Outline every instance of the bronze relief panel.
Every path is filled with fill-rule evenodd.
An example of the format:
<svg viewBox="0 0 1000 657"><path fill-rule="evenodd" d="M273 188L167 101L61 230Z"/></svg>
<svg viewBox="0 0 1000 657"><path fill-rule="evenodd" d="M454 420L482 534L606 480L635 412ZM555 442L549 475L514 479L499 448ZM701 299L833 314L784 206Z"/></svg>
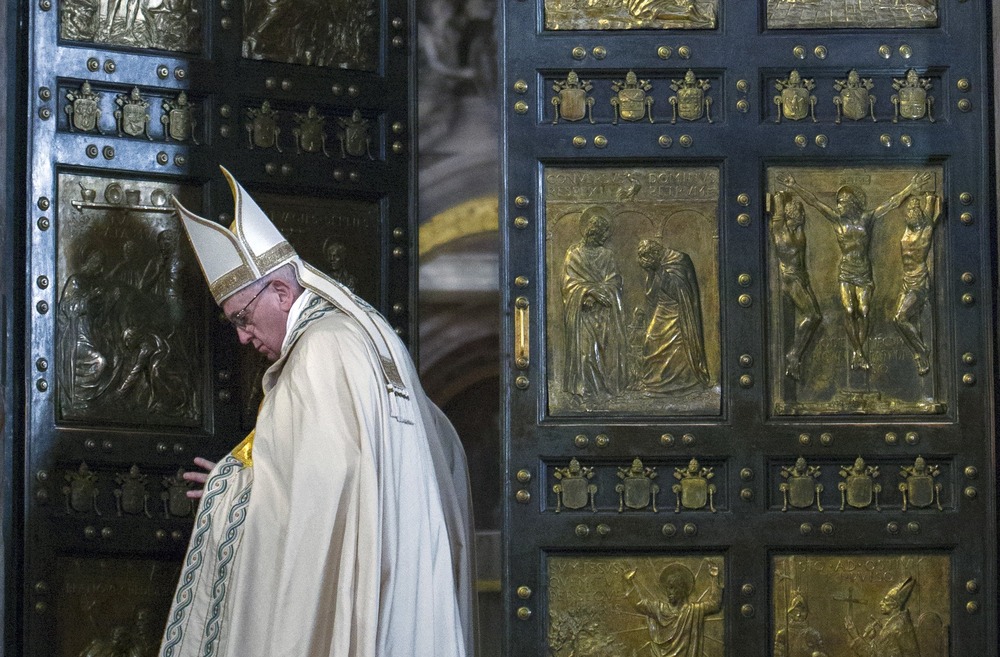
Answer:
<svg viewBox="0 0 1000 657"><path fill-rule="evenodd" d="M720 336L718 274L718 218L719 171L714 168L549 168L545 174L548 409L554 417L602 412L653 415L719 414L720 410Z"/></svg>
<svg viewBox="0 0 1000 657"><path fill-rule="evenodd" d="M767 28L772 29L797 29L838 28L859 29L924 28L936 27L938 23L937 0L860 0L856 2L846 2L842 0L767 0Z"/></svg>
<svg viewBox="0 0 1000 657"><path fill-rule="evenodd" d="M544 0L545 30L593 30L597 29L612 30L639 29L712 29L716 27L717 0Z"/></svg>
<svg viewBox="0 0 1000 657"><path fill-rule="evenodd" d="M64 557L59 559L53 572L58 579L50 595L54 595L55 631L58 657L113 655L148 657L156 655L169 608L170 600L180 569L179 564L152 560L76 558Z"/></svg>
<svg viewBox="0 0 1000 657"><path fill-rule="evenodd" d="M58 4L60 20L60 39L108 45L194 53L201 50L202 17L206 14L201 0L162 0L158 2L147 0L60 0Z"/></svg>
<svg viewBox="0 0 1000 657"><path fill-rule="evenodd" d="M62 421L195 426L202 424L205 359L200 327L204 304L204 292L199 273L168 199L172 194L196 208L200 206L199 190L174 184L67 174L59 175L56 336L58 416Z"/></svg>
<svg viewBox="0 0 1000 657"><path fill-rule="evenodd" d="M950 624L950 560L947 555L925 554L881 554L806 555L787 555L774 557L772 600L774 629L773 657L793 657L823 655L856 655L860 657L875 657L885 655L919 655L923 657L948 657Z"/></svg>
<svg viewBox="0 0 1000 657"><path fill-rule="evenodd" d="M244 58L340 69L371 71L376 69L379 59L379 12L376 0L337 0L330 2L323 0L244 0L244 14L242 51Z"/></svg>
<svg viewBox="0 0 1000 657"><path fill-rule="evenodd" d="M945 312L936 281L943 256L941 167L879 168L778 168L768 171L771 357L774 386L773 411L779 415L816 414L933 414L946 412L947 383L941 370Z"/></svg>
<svg viewBox="0 0 1000 657"><path fill-rule="evenodd" d="M723 600L724 596L723 558L712 555L687 555L644 555L605 557L549 556L546 562L548 573L548 655L555 657L583 656L606 657L625 655L640 657L664 657L672 655L698 655L702 657L721 657L725 652Z"/></svg>

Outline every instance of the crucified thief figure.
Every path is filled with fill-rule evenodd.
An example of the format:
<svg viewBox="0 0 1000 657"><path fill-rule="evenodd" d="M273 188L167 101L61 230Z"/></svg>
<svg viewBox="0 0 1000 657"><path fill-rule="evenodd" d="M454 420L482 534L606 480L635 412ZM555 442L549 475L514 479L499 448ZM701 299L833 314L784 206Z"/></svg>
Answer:
<svg viewBox="0 0 1000 657"><path fill-rule="evenodd" d="M883 218L891 211L898 208L906 197L927 185L932 180L931 173L919 173L914 175L909 184L900 191L872 210L866 209L867 201L863 190L844 185L836 192L836 209L822 202L815 194L799 185L790 174L779 180L781 184L797 192L803 201L821 213L834 227L841 254L838 274L841 301L845 314L845 326L852 349L850 369L868 371L871 366L864 349L869 330L870 301L874 290L870 249L872 231L875 220Z"/></svg>
<svg viewBox="0 0 1000 657"><path fill-rule="evenodd" d="M902 282L893 321L912 352L919 376L925 376L930 370L930 348L924 340L920 326L920 316L928 300L930 289L929 264L928 258L932 244L933 234L941 212L941 198L933 194L925 194L922 198L915 195L910 197L906 204L905 227L900 243L901 254Z"/></svg>

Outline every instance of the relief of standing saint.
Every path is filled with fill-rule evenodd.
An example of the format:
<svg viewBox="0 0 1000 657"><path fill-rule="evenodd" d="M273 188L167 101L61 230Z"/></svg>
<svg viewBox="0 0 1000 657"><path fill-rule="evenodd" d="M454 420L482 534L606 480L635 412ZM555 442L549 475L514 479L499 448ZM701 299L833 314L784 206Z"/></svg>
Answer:
<svg viewBox="0 0 1000 657"><path fill-rule="evenodd" d="M604 401L619 394L627 384L627 349L622 292L622 279L612 250L605 245L611 234L610 212L605 207L593 206L583 211L580 222L583 239L568 249L564 261L562 290L565 312L565 325L567 349L564 382L564 389L582 403L593 399Z"/></svg>
<svg viewBox="0 0 1000 657"><path fill-rule="evenodd" d="M668 393L686 390L698 386L708 386L711 380L705 357L700 294L693 263L687 254L666 247L656 239L644 239L638 245L638 258L640 265L646 272L645 289L649 316L639 368L638 390L649 393Z"/></svg>
<svg viewBox="0 0 1000 657"><path fill-rule="evenodd" d="M694 574L683 564L674 562L666 566L660 573L659 583L662 593L659 599L640 597L634 601L635 608L647 617L650 640L648 644L653 657L692 657L701 655L705 636L705 617L720 612L723 589L719 582L719 570L717 566L708 566L712 582L696 603L690 600L695 584ZM631 587L626 591L626 596L639 596L638 586L632 579L633 572L626 576Z"/></svg>
<svg viewBox="0 0 1000 657"><path fill-rule="evenodd" d="M932 177L927 173L914 175L910 184L874 209L866 209L867 200L863 190L846 185L837 190L835 209L822 202L815 194L799 185L790 174L779 181L783 184L796 191L806 203L821 213L834 226L841 255L839 266L840 297L845 313L845 325L852 348L850 367L854 370L870 370L870 362L864 350L869 331L870 302L874 291L870 246L874 222L900 206L905 198L928 183Z"/></svg>
<svg viewBox="0 0 1000 657"><path fill-rule="evenodd" d="M778 261L782 291L794 306L796 324L792 346L786 354L785 375L799 381L801 374L801 360L822 320L818 303L811 287L805 261L806 253L806 238L804 228L805 213L801 201L792 201L790 193L784 192L773 195L770 229L775 255Z"/></svg>
<svg viewBox="0 0 1000 657"><path fill-rule="evenodd" d="M906 205L905 228L900 242L902 273L902 282L893 321L912 352L919 376L925 376L930 370L930 348L924 340L920 325L920 316L928 300L930 289L929 266L929 253L932 245L933 235L941 210L941 198L935 195L927 194L922 197L911 196Z"/></svg>

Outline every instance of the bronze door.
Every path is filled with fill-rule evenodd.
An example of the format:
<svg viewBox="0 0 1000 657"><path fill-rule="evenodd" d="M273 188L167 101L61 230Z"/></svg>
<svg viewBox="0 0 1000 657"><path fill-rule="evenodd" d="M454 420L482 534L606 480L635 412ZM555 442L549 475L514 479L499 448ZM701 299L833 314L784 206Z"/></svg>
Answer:
<svg viewBox="0 0 1000 657"><path fill-rule="evenodd" d="M224 165L255 196L302 257L339 279L387 315L404 338L414 334L412 138L412 6L404 0L353 0L335 2L161 0L44 0L27 7L27 50L18 65L27 66L26 123L20 127L27 173L10 195L23 199L23 222L7 224L17 258L25 264L23 306L10 315L23 331L4 351L25 356L12 367L23 380L24 423L10 431L15 453L23 453L23 468L13 484L25 503L13 520L24 570L7 565L10 617L18 624L8 637L16 655L155 654L194 514L179 473L197 454L216 459L238 443L255 421L263 362L239 346L215 308L169 202L174 194L190 209L225 224L232 220L233 200L217 166Z"/></svg>
<svg viewBox="0 0 1000 657"><path fill-rule="evenodd" d="M503 191L501 197L504 370L506 655L736 656L996 655L994 303L996 278L989 15L982 3L797 0L649 0L620 2L540 0L507 2L503 21Z"/></svg>

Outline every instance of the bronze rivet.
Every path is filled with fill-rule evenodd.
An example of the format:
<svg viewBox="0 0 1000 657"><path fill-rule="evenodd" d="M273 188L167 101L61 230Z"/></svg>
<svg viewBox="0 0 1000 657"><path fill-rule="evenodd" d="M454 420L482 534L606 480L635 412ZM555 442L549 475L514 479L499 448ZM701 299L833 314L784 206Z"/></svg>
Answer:
<svg viewBox="0 0 1000 657"><path fill-rule="evenodd" d="M354 85L349 85L347 89L348 95L352 97L356 97L360 94L360 90L358 86Z"/></svg>
<svg viewBox="0 0 1000 657"><path fill-rule="evenodd" d="M914 534L919 533L920 529L919 523L915 521L912 521L907 524L907 531Z"/></svg>
<svg viewBox="0 0 1000 657"><path fill-rule="evenodd" d="M972 214L968 212L965 212L960 215L960 221L965 225L971 225L973 222L973 218Z"/></svg>
<svg viewBox="0 0 1000 657"><path fill-rule="evenodd" d="M231 127L228 125L222 125L219 130L220 134L223 138L228 138L231 133Z"/></svg>
<svg viewBox="0 0 1000 657"><path fill-rule="evenodd" d="M598 447L606 447L610 442L610 437L604 434L598 434L595 438L595 442Z"/></svg>
<svg viewBox="0 0 1000 657"><path fill-rule="evenodd" d="M229 390L224 389L218 391L217 396L218 400L223 403L227 403L231 401L232 395Z"/></svg>
<svg viewBox="0 0 1000 657"><path fill-rule="evenodd" d="M92 539L96 538L97 534L97 530L92 526L86 526L83 530L84 537L87 539Z"/></svg>
<svg viewBox="0 0 1000 657"><path fill-rule="evenodd" d="M96 72L100 67L99 61L95 58L92 57L87 59L86 65L88 70L92 72Z"/></svg>
<svg viewBox="0 0 1000 657"><path fill-rule="evenodd" d="M958 101L957 106L960 111L965 112L969 112L972 108L972 104L970 100L966 98L963 98Z"/></svg>
<svg viewBox="0 0 1000 657"><path fill-rule="evenodd" d="M741 226L747 226L751 223L751 218L749 214L745 213L740 213L737 217L737 223Z"/></svg>
<svg viewBox="0 0 1000 657"><path fill-rule="evenodd" d="M754 476L754 471L750 468L742 468L740 471L740 478L744 481L749 481L753 480Z"/></svg>
<svg viewBox="0 0 1000 657"><path fill-rule="evenodd" d="M673 447L675 440L673 434L666 433L661 435L660 440L661 445L668 447Z"/></svg>
<svg viewBox="0 0 1000 657"><path fill-rule="evenodd" d="M176 167L181 168L185 166L187 161L185 155L181 154L175 154L174 159L173 157L173 162Z"/></svg>
<svg viewBox="0 0 1000 657"><path fill-rule="evenodd" d="M104 146L102 153L106 160L110 160L114 159L115 155L115 151L114 147L110 146Z"/></svg>
<svg viewBox="0 0 1000 657"><path fill-rule="evenodd" d="M597 525L597 532L601 537L607 536L611 533L611 529L609 525L602 523Z"/></svg>
<svg viewBox="0 0 1000 657"><path fill-rule="evenodd" d="M742 113L748 113L750 106L748 101L744 99L737 100L736 106L737 110Z"/></svg>
<svg viewBox="0 0 1000 657"><path fill-rule="evenodd" d="M392 305L392 312L397 315L403 314L405 312L405 308L403 304L397 302Z"/></svg>
<svg viewBox="0 0 1000 657"><path fill-rule="evenodd" d="M111 528L106 526L101 529L101 535L102 539L107 539L111 537L113 532Z"/></svg>
<svg viewBox="0 0 1000 657"><path fill-rule="evenodd" d="M748 502L752 501L754 494L751 488L746 487L741 489L740 495L743 500Z"/></svg>
<svg viewBox="0 0 1000 657"><path fill-rule="evenodd" d="M605 58L607 54L606 48L602 46L597 46L593 48L592 53L595 59L601 60Z"/></svg>
<svg viewBox="0 0 1000 657"><path fill-rule="evenodd" d="M516 501L521 504L525 504L529 502L531 497L530 492L525 489L520 489L516 492L515 497Z"/></svg>
<svg viewBox="0 0 1000 657"><path fill-rule="evenodd" d="M218 381L225 383L230 381L232 377L232 372L228 369L220 369L217 373L217 377Z"/></svg>
<svg viewBox="0 0 1000 657"><path fill-rule="evenodd" d="M97 157L99 153L99 150L97 146L93 144L89 144L85 149L85 153L89 158L93 159Z"/></svg>
<svg viewBox="0 0 1000 657"><path fill-rule="evenodd" d="M974 199L972 194L968 192L962 192L959 196L960 202L964 205L971 205Z"/></svg>
<svg viewBox="0 0 1000 657"><path fill-rule="evenodd" d="M963 374L962 380L965 385L970 386L974 385L976 382L976 378L974 374L970 373Z"/></svg>
<svg viewBox="0 0 1000 657"><path fill-rule="evenodd" d="M47 371L48 367L48 363L47 359L43 358L37 358L35 364L37 370L41 372Z"/></svg>
<svg viewBox="0 0 1000 657"><path fill-rule="evenodd" d="M663 525L661 530L662 534L667 537L672 537L676 535L677 529L675 525L671 523L667 523Z"/></svg>
<svg viewBox="0 0 1000 657"><path fill-rule="evenodd" d="M36 310L37 310L39 314L46 314L49 309L49 305L46 301L42 300L37 302L36 306Z"/></svg>
<svg viewBox="0 0 1000 657"><path fill-rule="evenodd" d="M979 582L975 579L971 579L966 582L965 587L968 592L973 594L979 592Z"/></svg>
<svg viewBox="0 0 1000 657"><path fill-rule="evenodd" d="M792 50L793 56L799 59L805 59L806 55L806 48L800 45L795 45Z"/></svg>
<svg viewBox="0 0 1000 657"><path fill-rule="evenodd" d="M529 379L525 376L518 376L515 381L515 386L519 389L524 390L529 387Z"/></svg>
<svg viewBox="0 0 1000 657"><path fill-rule="evenodd" d="M750 201L750 196L746 193L741 193L735 198L738 204L745 207L749 205Z"/></svg>
<svg viewBox="0 0 1000 657"><path fill-rule="evenodd" d="M575 528L575 534L579 537L583 538L589 536L590 532L590 528L584 524L578 524Z"/></svg>
<svg viewBox="0 0 1000 657"><path fill-rule="evenodd" d="M273 175L277 172L278 168L277 164L272 162L265 163L265 172L269 175ZM336 176L336 170L335 172L335 178Z"/></svg>
<svg viewBox="0 0 1000 657"><path fill-rule="evenodd" d="M520 208L527 207L529 204L529 200L525 195L520 195L515 198L515 205Z"/></svg>
<svg viewBox="0 0 1000 657"><path fill-rule="evenodd" d="M882 146L889 148L892 144L892 140L890 134L882 134L879 139Z"/></svg>
<svg viewBox="0 0 1000 657"><path fill-rule="evenodd" d="M811 534L813 530L813 526L809 523L802 523L799 528L801 535L807 535Z"/></svg>
<svg viewBox="0 0 1000 657"><path fill-rule="evenodd" d="M46 275L42 275L37 277L36 282L37 286L41 289L46 289L49 285L49 279Z"/></svg>
<svg viewBox="0 0 1000 657"><path fill-rule="evenodd" d="M293 86L292 80L286 78L281 81L281 89L286 92L291 90Z"/></svg>
<svg viewBox="0 0 1000 657"><path fill-rule="evenodd" d="M169 160L169 155L165 152L161 151L157 153L156 160L158 164L162 165L166 165Z"/></svg>
<svg viewBox="0 0 1000 657"><path fill-rule="evenodd" d="M41 100L46 101L51 100L51 90L47 87L43 86L38 89L38 94Z"/></svg>
<svg viewBox="0 0 1000 657"><path fill-rule="evenodd" d="M528 599L532 596L532 591L530 587L522 585L518 587L516 592L518 597L522 599Z"/></svg>
<svg viewBox="0 0 1000 657"><path fill-rule="evenodd" d="M697 526L693 523L686 523L683 527L683 533L687 536L691 537L697 535Z"/></svg>
<svg viewBox="0 0 1000 657"><path fill-rule="evenodd" d="M101 447L104 451L109 452L113 451L114 445L111 440L106 439L102 441Z"/></svg>
<svg viewBox="0 0 1000 657"><path fill-rule="evenodd" d="M878 49L879 55L885 59L890 59L892 51L889 46L882 44Z"/></svg>
<svg viewBox="0 0 1000 657"><path fill-rule="evenodd" d="M680 58L686 59L690 58L692 52L690 46L682 45L677 49L677 53Z"/></svg>
<svg viewBox="0 0 1000 657"><path fill-rule="evenodd" d="M737 278L738 284L743 287L748 287L752 281L752 276L748 273L740 273Z"/></svg>
<svg viewBox="0 0 1000 657"><path fill-rule="evenodd" d="M751 295L747 294L740 294L737 300L740 306L745 307L750 307L752 304L752 299Z"/></svg>
<svg viewBox="0 0 1000 657"><path fill-rule="evenodd" d="M800 148L804 148L807 144L807 137L803 134L799 134L794 137L794 142L796 146Z"/></svg>
<svg viewBox="0 0 1000 657"><path fill-rule="evenodd" d="M739 381L740 386L747 389L751 388L753 385L753 377L749 374L744 374L740 376Z"/></svg>
<svg viewBox="0 0 1000 657"><path fill-rule="evenodd" d="M577 46L571 49L571 57L577 60L583 60L586 56L586 49L581 46Z"/></svg>
<svg viewBox="0 0 1000 657"><path fill-rule="evenodd" d="M530 224L527 218L523 216L519 216L514 218L514 224L515 228L521 229L525 229Z"/></svg>
<svg viewBox="0 0 1000 657"><path fill-rule="evenodd" d="M46 392L48 389L48 382L44 379L39 379L36 383L36 389L40 392Z"/></svg>
<svg viewBox="0 0 1000 657"><path fill-rule="evenodd" d="M331 88L332 93L336 96L338 96L342 95L343 91L343 89L342 85L338 84L333 84Z"/></svg>
<svg viewBox="0 0 1000 657"><path fill-rule="evenodd" d="M969 601L966 605L966 610L968 614L976 614L979 609L979 604L974 601Z"/></svg>
<svg viewBox="0 0 1000 657"><path fill-rule="evenodd" d="M899 52L901 56L905 59L909 59L913 53L912 48L908 45L904 44L899 47Z"/></svg>
<svg viewBox="0 0 1000 657"><path fill-rule="evenodd" d="M572 141L572 145L577 148L582 148L586 146L587 141L585 137L577 135L573 137Z"/></svg>
<svg viewBox="0 0 1000 657"><path fill-rule="evenodd" d="M886 528L887 532L894 535L899 533L899 525L896 521L892 521L887 524Z"/></svg>
<svg viewBox="0 0 1000 657"><path fill-rule="evenodd" d="M165 65L159 65L156 69L157 76L161 79L166 79L169 74L169 68Z"/></svg>
<svg viewBox="0 0 1000 657"><path fill-rule="evenodd" d="M399 259L403 258L405 254L405 250L401 247L394 247L392 250L392 254L394 258Z"/></svg>
<svg viewBox="0 0 1000 657"><path fill-rule="evenodd" d="M158 529L153 533L156 540L162 541L166 539L167 535L166 531L162 529Z"/></svg>
<svg viewBox="0 0 1000 657"><path fill-rule="evenodd" d="M404 130L404 126L402 122L397 121L392 124L391 128L394 134L402 134Z"/></svg>
<svg viewBox="0 0 1000 657"><path fill-rule="evenodd" d="M975 296L970 293L964 293L961 298L962 303L966 305L973 305L975 302Z"/></svg>
<svg viewBox="0 0 1000 657"><path fill-rule="evenodd" d="M165 443L161 442L157 444L155 448L157 452L161 454L165 454L168 450L168 447Z"/></svg>
<svg viewBox="0 0 1000 657"><path fill-rule="evenodd" d="M227 30L231 29L232 25L232 19L227 16L221 18L220 23L222 29Z"/></svg>
<svg viewBox="0 0 1000 657"><path fill-rule="evenodd" d="M519 607L516 612L519 620L525 621L529 619L532 614L531 610L527 607Z"/></svg>
<svg viewBox="0 0 1000 657"><path fill-rule="evenodd" d="M273 77L267 77L264 82L265 88L269 90L274 90L277 86L277 79Z"/></svg>
<svg viewBox="0 0 1000 657"><path fill-rule="evenodd" d="M397 16L392 19L392 25L394 29L401 29L404 25L403 18Z"/></svg>
<svg viewBox="0 0 1000 657"><path fill-rule="evenodd" d="M39 5L40 9L45 12L50 11L52 7L52 3L51 0L40 0Z"/></svg>
<svg viewBox="0 0 1000 657"><path fill-rule="evenodd" d="M754 361L752 356L749 354L741 354L738 361L741 367L746 368L752 367Z"/></svg>
<svg viewBox="0 0 1000 657"><path fill-rule="evenodd" d="M39 601L35 603L34 608L35 612L39 614L44 614L48 609L46 601ZM42 0L43 2L47 2L49 0Z"/></svg>
<svg viewBox="0 0 1000 657"><path fill-rule="evenodd" d="M689 135L681 135L678 142L682 147L687 148L693 145L693 138Z"/></svg>
<svg viewBox="0 0 1000 657"><path fill-rule="evenodd" d="M173 530L171 533L172 540L177 541L181 541L184 537L183 531L177 530Z"/></svg>
<svg viewBox="0 0 1000 657"><path fill-rule="evenodd" d="M741 615L747 618L750 618L754 616L755 612L753 605L749 604L743 604L740 609Z"/></svg>
<svg viewBox="0 0 1000 657"><path fill-rule="evenodd" d="M820 134L815 137L815 144L821 148L825 148L828 144L828 139L826 135Z"/></svg>
<svg viewBox="0 0 1000 657"><path fill-rule="evenodd" d="M174 70L174 77L178 80L182 80L186 78L186 70L182 67L176 67Z"/></svg>
<svg viewBox="0 0 1000 657"><path fill-rule="evenodd" d="M668 135L660 135L658 139L658 144L663 148L668 148L672 145L673 139Z"/></svg>
<svg viewBox="0 0 1000 657"><path fill-rule="evenodd" d="M973 353L967 351L962 357L963 363L967 365L973 365L976 363L976 359Z"/></svg>
<svg viewBox="0 0 1000 657"><path fill-rule="evenodd" d="M749 89L749 82L745 79L741 79L736 82L736 89L741 92L746 93Z"/></svg>
<svg viewBox="0 0 1000 657"><path fill-rule="evenodd" d="M95 449L97 445L96 440L91 438L87 438L83 444L85 449L91 450Z"/></svg>
<svg viewBox="0 0 1000 657"><path fill-rule="evenodd" d="M282 164L281 167L281 171L282 175L288 176L292 173L293 169L290 164Z"/></svg>
<svg viewBox="0 0 1000 657"><path fill-rule="evenodd" d="M828 54L828 51L826 47L822 45L814 47L814 53L815 57L822 60L826 58Z"/></svg>
<svg viewBox="0 0 1000 657"><path fill-rule="evenodd" d="M51 109L47 107L41 107L38 113L39 117L43 120L48 120L51 116Z"/></svg>
<svg viewBox="0 0 1000 657"><path fill-rule="evenodd" d="M892 432L887 432L885 435L885 442L889 445L894 445L898 443L898 437L896 433Z"/></svg>
<svg viewBox="0 0 1000 657"><path fill-rule="evenodd" d="M525 114L528 110L528 103L522 100L518 100L514 105L514 111L519 114Z"/></svg>
<svg viewBox="0 0 1000 657"><path fill-rule="evenodd" d="M904 134L900 136L900 141L904 146L908 148L912 146L912 138L908 134Z"/></svg>
<svg viewBox="0 0 1000 657"><path fill-rule="evenodd" d="M961 281L966 284L971 284L975 282L975 275L971 272L964 272L961 276Z"/></svg>
<svg viewBox="0 0 1000 657"><path fill-rule="evenodd" d="M806 433L802 433L798 435L798 440L801 445L807 445L810 443L811 439L810 435Z"/></svg>
<svg viewBox="0 0 1000 657"><path fill-rule="evenodd" d="M834 527L832 523L827 522L822 524L820 528L821 532L825 535L832 535L834 532Z"/></svg>
<svg viewBox="0 0 1000 657"><path fill-rule="evenodd" d="M580 434L574 437L574 445L578 448L582 448L586 447L589 443L589 439L585 434Z"/></svg>
<svg viewBox="0 0 1000 657"><path fill-rule="evenodd" d="M392 45L397 48L401 48L405 43L405 39L401 36L397 35L392 38Z"/></svg>
<svg viewBox="0 0 1000 657"><path fill-rule="evenodd" d="M402 141L395 141L392 145L392 150L394 154L401 154L405 151L405 147Z"/></svg>
<svg viewBox="0 0 1000 657"><path fill-rule="evenodd" d="M825 432L820 435L820 440L821 444L825 446L829 446L833 441L833 437L831 433Z"/></svg>
<svg viewBox="0 0 1000 657"><path fill-rule="evenodd" d="M113 60L109 59L104 62L104 69L106 73L111 74L115 72L116 68L116 64Z"/></svg>
<svg viewBox="0 0 1000 657"><path fill-rule="evenodd" d="M348 179L352 182L359 182L360 178L359 172L355 171L350 171L348 175Z"/></svg>
<svg viewBox="0 0 1000 657"><path fill-rule="evenodd" d="M514 283L515 287L524 288L528 287L529 283L529 279L524 276L516 276Z"/></svg>
<svg viewBox="0 0 1000 657"><path fill-rule="evenodd" d="M965 488L963 492L964 492L965 497L971 500L976 498L978 494L977 488L969 486Z"/></svg>
<svg viewBox="0 0 1000 657"><path fill-rule="evenodd" d="M668 46L660 46L657 50L657 54L659 58L664 59L664 60L669 59L672 54L672 49Z"/></svg>
<svg viewBox="0 0 1000 657"><path fill-rule="evenodd" d="M525 484L530 482L532 478L531 472L526 469L520 469L516 474L516 478L519 483Z"/></svg>
<svg viewBox="0 0 1000 657"><path fill-rule="evenodd" d="M37 222L37 226L38 226L40 230L45 231L50 227L50 220L46 217L40 217Z"/></svg>
<svg viewBox="0 0 1000 657"><path fill-rule="evenodd" d="M690 446L694 444L696 440L695 436L690 433L686 433L682 435L681 441L684 446Z"/></svg>
<svg viewBox="0 0 1000 657"><path fill-rule="evenodd" d="M44 581L39 581L35 583L34 588L36 592L43 594L47 592L49 588L47 583Z"/></svg>
<svg viewBox="0 0 1000 657"><path fill-rule="evenodd" d="M909 445L916 445L919 441L919 436L915 431L910 431L905 434L905 442Z"/></svg>
<svg viewBox="0 0 1000 657"><path fill-rule="evenodd" d="M957 87L960 91L965 92L969 91L971 88L971 84L968 78L960 78L957 82Z"/></svg>
<svg viewBox="0 0 1000 657"><path fill-rule="evenodd" d="M964 470L965 476L969 479L973 479L977 478L978 474L978 469L974 466L967 466Z"/></svg>
<svg viewBox="0 0 1000 657"><path fill-rule="evenodd" d="M753 584L749 583L744 583L741 588L742 595L749 597L754 595L756 590Z"/></svg>
<svg viewBox="0 0 1000 657"><path fill-rule="evenodd" d="M594 145L598 148L604 148L608 145L608 140L605 136L601 135L597 135L594 139Z"/></svg>
<svg viewBox="0 0 1000 657"><path fill-rule="evenodd" d="M522 79L518 79L514 84L513 88L516 93L522 94L526 93L528 89L528 85L526 81Z"/></svg>

